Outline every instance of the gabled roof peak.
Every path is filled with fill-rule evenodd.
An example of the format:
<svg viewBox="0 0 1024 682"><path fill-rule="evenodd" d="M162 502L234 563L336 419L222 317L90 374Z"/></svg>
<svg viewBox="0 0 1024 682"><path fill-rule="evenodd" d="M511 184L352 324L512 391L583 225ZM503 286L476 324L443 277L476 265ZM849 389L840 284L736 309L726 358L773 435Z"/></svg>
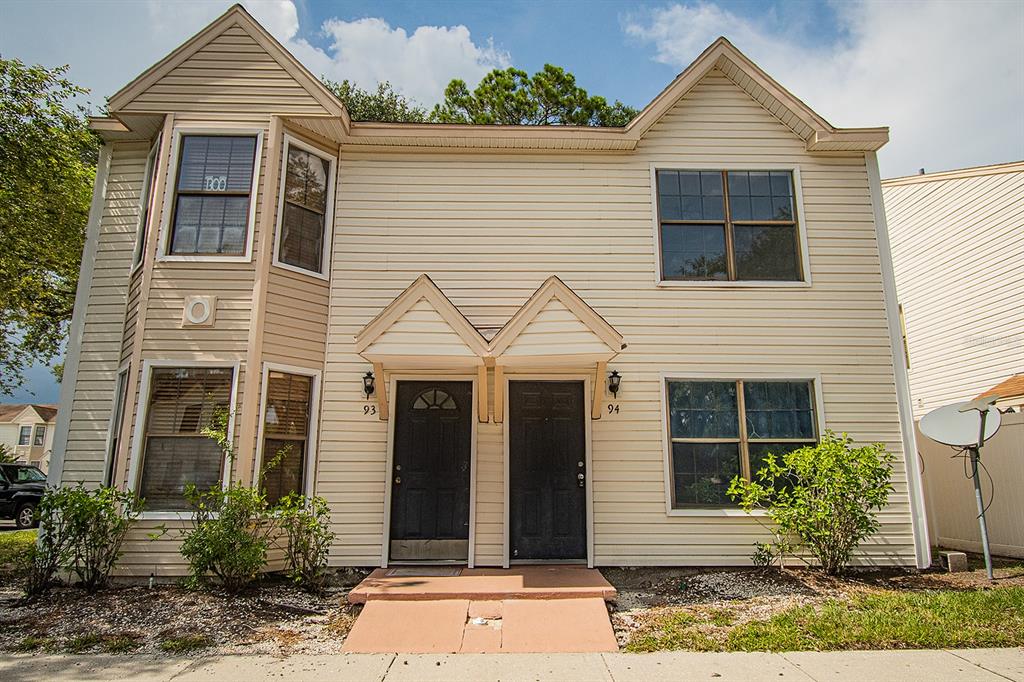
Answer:
<svg viewBox="0 0 1024 682"><path fill-rule="evenodd" d="M238 27L247 33L320 104L328 115L340 117L346 129L350 123L348 112L338 97L310 72L240 4L234 4L220 16L168 55L145 71L109 99L108 108L115 115L129 106L136 97L172 70L230 28Z"/></svg>

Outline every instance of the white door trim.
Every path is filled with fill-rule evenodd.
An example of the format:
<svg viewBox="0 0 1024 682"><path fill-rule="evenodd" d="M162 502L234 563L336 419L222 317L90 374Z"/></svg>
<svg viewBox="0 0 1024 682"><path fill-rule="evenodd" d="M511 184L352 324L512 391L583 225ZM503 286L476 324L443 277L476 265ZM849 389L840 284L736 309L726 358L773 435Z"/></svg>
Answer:
<svg viewBox="0 0 1024 682"><path fill-rule="evenodd" d="M392 374L388 377L388 411L390 416L387 427L386 464L384 483L384 522L382 531L381 568L388 568L389 557L392 482L394 435L398 415L396 411L397 385L399 381L438 381L471 382L472 386L470 462L469 527L467 566L473 569L475 565L477 465L477 441L478 421L477 416L478 386L476 373L458 373L452 374L432 372Z"/></svg>
<svg viewBox="0 0 1024 682"><path fill-rule="evenodd" d="M576 374L510 373L504 374L504 385L494 389L504 391L503 446L503 533L502 566L507 569L510 564L509 548L510 538L510 480L509 476L510 452L510 418L509 384L513 381L580 381L583 385L583 419L585 427L585 495L587 568L594 568L594 522L593 497L592 425L590 416L591 410L593 372Z"/></svg>

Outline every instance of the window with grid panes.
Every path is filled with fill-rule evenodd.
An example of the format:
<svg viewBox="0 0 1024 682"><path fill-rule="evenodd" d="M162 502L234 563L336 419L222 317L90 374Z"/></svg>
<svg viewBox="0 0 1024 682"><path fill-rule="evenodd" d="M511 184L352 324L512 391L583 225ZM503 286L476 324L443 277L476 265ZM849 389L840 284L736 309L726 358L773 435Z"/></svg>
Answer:
<svg viewBox="0 0 1024 682"><path fill-rule="evenodd" d="M173 255L243 255L246 250L257 138L253 136L204 135L185 135L181 138L169 251Z"/></svg>
<svg viewBox="0 0 1024 682"><path fill-rule="evenodd" d="M816 443L818 430L815 416L813 382L780 380L671 380L666 384L669 426L673 508L734 506L726 492L735 476L749 477L763 467L765 458L770 452L778 456L795 449Z"/></svg>
<svg viewBox="0 0 1024 682"><path fill-rule="evenodd" d="M658 170L656 174L661 255L661 275L663 280L752 281L802 281L803 277L796 214L793 174L789 171L702 171Z"/></svg>

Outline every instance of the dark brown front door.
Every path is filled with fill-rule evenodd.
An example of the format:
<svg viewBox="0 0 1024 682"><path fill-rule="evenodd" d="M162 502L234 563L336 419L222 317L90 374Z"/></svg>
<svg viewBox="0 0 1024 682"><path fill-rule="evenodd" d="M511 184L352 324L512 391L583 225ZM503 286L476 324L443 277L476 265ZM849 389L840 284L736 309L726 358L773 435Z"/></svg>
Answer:
<svg viewBox="0 0 1024 682"><path fill-rule="evenodd" d="M399 381L397 386L393 460L391 483L390 560L468 560L470 469L473 406L471 382Z"/></svg>
<svg viewBox="0 0 1024 682"><path fill-rule="evenodd" d="M510 560L583 560L587 558L586 543L585 432L583 382L543 381L512 381L509 385L509 418Z"/></svg>

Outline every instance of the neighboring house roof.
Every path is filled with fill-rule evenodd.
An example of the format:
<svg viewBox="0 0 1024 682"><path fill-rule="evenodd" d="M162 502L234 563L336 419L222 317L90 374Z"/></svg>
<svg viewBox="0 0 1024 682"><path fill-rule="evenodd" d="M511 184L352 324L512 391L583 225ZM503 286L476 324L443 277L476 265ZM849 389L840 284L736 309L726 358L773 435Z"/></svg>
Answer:
<svg viewBox="0 0 1024 682"><path fill-rule="evenodd" d="M225 31L238 26L257 42L324 108L324 115L288 115L291 122L340 143L357 145L557 149L581 151L633 150L643 135L712 70L719 70L804 141L809 151L875 151L888 141L888 128L836 128L771 78L724 37L718 38L626 126L619 128L589 126L477 125L422 123L352 122L342 102L239 5L235 6L109 99L109 108L114 118L91 118L92 128L108 139L149 139L157 130L161 113L132 105L139 96Z"/></svg>
<svg viewBox="0 0 1024 682"><path fill-rule="evenodd" d="M1024 373L1019 373L1012 376L988 390L978 395L976 398L994 396L998 396L1001 402L1008 399L1019 398L1024 397Z"/></svg>
<svg viewBox="0 0 1024 682"><path fill-rule="evenodd" d="M883 186L889 186L908 185L968 178L1019 172L1024 172L1024 161L986 165L946 171L927 173L884 179L881 182Z"/></svg>
<svg viewBox="0 0 1024 682"><path fill-rule="evenodd" d="M55 420L58 409L58 405L46 404L0 404L0 423L11 423L22 421L20 418L25 411L29 409L33 410L37 416L39 421L50 423Z"/></svg>

